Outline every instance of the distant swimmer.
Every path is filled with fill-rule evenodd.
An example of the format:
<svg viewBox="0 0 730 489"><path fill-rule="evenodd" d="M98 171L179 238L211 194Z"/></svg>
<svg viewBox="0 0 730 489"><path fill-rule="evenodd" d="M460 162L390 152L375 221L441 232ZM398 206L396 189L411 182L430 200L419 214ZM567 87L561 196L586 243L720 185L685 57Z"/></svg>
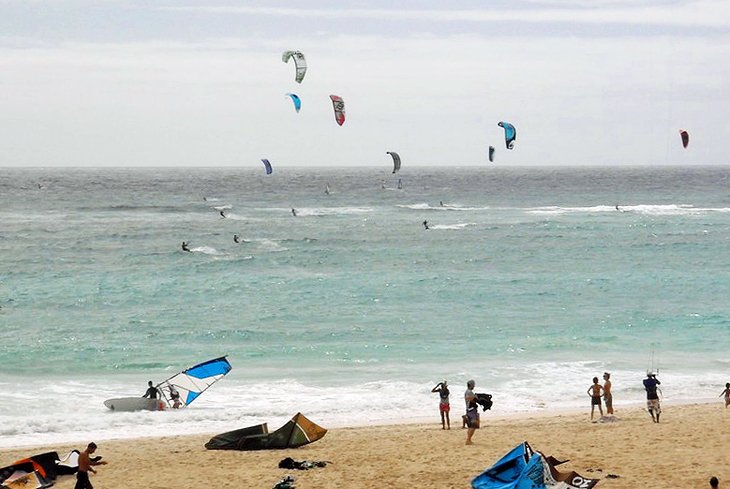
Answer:
<svg viewBox="0 0 730 489"><path fill-rule="evenodd" d="M240 237L236 234L234 234L233 239L234 242L236 243L240 243Z"/></svg>
<svg viewBox="0 0 730 489"><path fill-rule="evenodd" d="M296 217L297 217L297 212L295 208L292 208L291 211L293 216Z"/></svg>
<svg viewBox="0 0 730 489"><path fill-rule="evenodd" d="M188 243L183 241L181 246L183 251L190 252L192 252L193 251L188 248Z"/></svg>
<svg viewBox="0 0 730 489"><path fill-rule="evenodd" d="M429 228L427 220L424 220L423 223L425 230L429 230L431 228Z"/></svg>
<svg viewBox="0 0 730 489"><path fill-rule="evenodd" d="M220 214L222 218L226 218L227 217L222 209L220 212Z"/></svg>

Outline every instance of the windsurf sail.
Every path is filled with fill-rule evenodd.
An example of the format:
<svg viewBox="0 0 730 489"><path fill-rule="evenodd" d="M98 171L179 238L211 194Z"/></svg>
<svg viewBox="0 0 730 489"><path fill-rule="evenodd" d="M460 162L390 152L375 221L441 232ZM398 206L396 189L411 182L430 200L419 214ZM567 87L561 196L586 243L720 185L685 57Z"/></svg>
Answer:
<svg viewBox="0 0 730 489"><path fill-rule="evenodd" d="M285 95L290 97L294 105L295 110L298 114L301 108L301 100L298 95L292 93L288 93Z"/></svg>
<svg viewBox="0 0 730 489"><path fill-rule="evenodd" d="M306 60L303 54L299 51L285 51L282 55L282 62L288 63L289 59L293 59L296 67L295 82L301 83L306 73L307 67Z"/></svg>
<svg viewBox="0 0 730 489"><path fill-rule="evenodd" d="M208 449L251 450L295 448L317 441L325 435L327 430L308 419L301 413L297 413L291 420L272 433L268 433L267 424L258 425L220 434L213 437L204 446Z"/></svg>
<svg viewBox="0 0 730 489"><path fill-rule="evenodd" d="M157 385L157 387L162 394L162 398L166 401L169 407L177 408L181 408L190 404L215 383L224 377L232 368L225 356L201 363L187 369L169 378Z"/></svg>
<svg viewBox="0 0 730 489"><path fill-rule="evenodd" d="M573 471L569 472L560 472L554 467L562 463L551 456L547 458L541 453L532 449L527 442L523 442L510 451L491 467L473 479L471 485L473 489L521 489L525 488L536 489L590 489L598 483L599 479L586 478Z"/></svg>
<svg viewBox="0 0 730 489"><path fill-rule="evenodd" d="M505 140L506 148L510 150L514 149L514 145L516 138L516 129L511 123L502 121L498 123L498 126L503 128L505 133Z"/></svg>
<svg viewBox="0 0 730 489"><path fill-rule="evenodd" d="M393 160L393 169L392 173L394 174L398 171L400 170L401 165L401 161L400 156L395 152L391 152L389 151L385 153L390 155L392 155L391 156Z"/></svg>
<svg viewBox="0 0 730 489"><path fill-rule="evenodd" d="M268 159L261 159L261 160L265 167L266 173L267 175L272 173L272 167Z"/></svg>
<svg viewBox="0 0 730 489"><path fill-rule="evenodd" d="M330 95L330 99L332 100L335 118L336 122L341 126L345 123L345 105L343 100L340 96L334 95Z"/></svg>
<svg viewBox="0 0 730 489"><path fill-rule="evenodd" d="M495 150L494 146L489 146L489 154L488 152L489 161L492 162L494 161L494 156Z"/></svg>
<svg viewBox="0 0 730 489"><path fill-rule="evenodd" d="M689 141L689 135L687 131L685 130L681 130L679 131L681 138L682 144L685 149L688 147Z"/></svg>

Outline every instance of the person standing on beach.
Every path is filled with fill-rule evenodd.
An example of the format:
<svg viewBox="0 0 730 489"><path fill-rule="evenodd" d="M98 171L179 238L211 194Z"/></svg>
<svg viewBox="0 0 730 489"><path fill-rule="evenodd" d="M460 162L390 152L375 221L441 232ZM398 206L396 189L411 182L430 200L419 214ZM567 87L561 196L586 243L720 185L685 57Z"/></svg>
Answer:
<svg viewBox="0 0 730 489"><path fill-rule="evenodd" d="M450 406L449 397L450 393L447 385L447 381L445 380L439 383L433 388L431 392L434 393L438 392L440 397L439 410L441 418L442 424L442 429L450 429L450 421L449 416Z"/></svg>
<svg viewBox="0 0 730 489"><path fill-rule="evenodd" d="M587 392L591 399L591 420L593 420L595 407L598 406L602 418L603 416L602 404L601 399L604 392L604 388L600 385L597 377L593 377L593 384L588 388Z"/></svg>
<svg viewBox="0 0 730 489"><path fill-rule="evenodd" d="M96 451L97 446L94 442L90 442L84 451L79 454L78 461L77 481L73 489L94 489L90 482L88 472L97 473L95 469L91 466L100 465L106 465L107 461L91 460L90 455Z"/></svg>
<svg viewBox="0 0 730 489"><path fill-rule="evenodd" d="M730 403L730 383L726 383L725 388L725 390L721 393L719 397L722 397L724 394L725 400L725 407L727 408Z"/></svg>
<svg viewBox="0 0 730 489"><path fill-rule="evenodd" d="M658 387L656 387L662 383L656 378L656 373L649 371L647 373L647 378L642 381L647 394L647 409L651 415L654 422L659 424L659 419L661 412L661 410L658 393Z"/></svg>
<svg viewBox="0 0 730 489"><path fill-rule="evenodd" d="M612 384L610 380L610 373L604 372L603 376L604 382L603 388L604 394L604 398L606 409L606 415L613 415L614 413L612 405L612 395L611 390Z"/></svg>
<svg viewBox="0 0 730 489"><path fill-rule="evenodd" d="M467 383L467 387L464 396L466 407L466 413L463 418L467 426L468 430L467 429L466 445L473 445L472 438L475 430L479 428L480 424L477 400L473 390L475 386L475 381L470 379Z"/></svg>

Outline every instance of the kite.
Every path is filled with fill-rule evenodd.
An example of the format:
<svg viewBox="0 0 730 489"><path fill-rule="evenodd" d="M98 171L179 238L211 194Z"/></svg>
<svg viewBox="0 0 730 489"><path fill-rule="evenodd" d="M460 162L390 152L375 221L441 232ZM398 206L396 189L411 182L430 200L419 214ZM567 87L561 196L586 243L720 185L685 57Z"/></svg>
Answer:
<svg viewBox="0 0 730 489"><path fill-rule="evenodd" d="M345 107L344 102L342 98L336 95L330 95L330 99L332 100L336 122L341 126L345 123Z"/></svg>
<svg viewBox="0 0 730 489"><path fill-rule="evenodd" d="M505 133L505 142L507 149L512 150L514 147L514 143L516 139L516 129L511 123L507 122L499 122L498 125L504 129Z"/></svg>
<svg viewBox="0 0 730 489"><path fill-rule="evenodd" d="M282 62L288 63L289 59L293 57L296 68L295 82L301 83L306 73L307 67L305 58L303 54L299 51L285 51L282 55Z"/></svg>
<svg viewBox="0 0 730 489"><path fill-rule="evenodd" d="M266 173L267 175L272 173L272 167L268 159L261 159L265 167Z"/></svg>
<svg viewBox="0 0 730 489"><path fill-rule="evenodd" d="M689 135L687 131L685 130L681 130L679 131L681 138L682 144L684 148L687 148L689 143Z"/></svg>
<svg viewBox="0 0 730 489"><path fill-rule="evenodd" d="M295 110L298 114L301 108L301 101L299 97L295 94L291 93L287 93L286 96L289 96L294 104Z"/></svg>
<svg viewBox="0 0 730 489"><path fill-rule="evenodd" d="M391 156L393 160L393 169L392 173L394 174L398 171L400 170L401 164L401 160L397 152L387 152L385 153L391 155Z"/></svg>
<svg viewBox="0 0 730 489"><path fill-rule="evenodd" d="M298 412L292 419L274 432L269 433L266 423L228 432L217 435L210 439L205 445L205 449L240 450L250 450L273 449L296 448L317 441L325 435L327 430L319 426Z"/></svg>

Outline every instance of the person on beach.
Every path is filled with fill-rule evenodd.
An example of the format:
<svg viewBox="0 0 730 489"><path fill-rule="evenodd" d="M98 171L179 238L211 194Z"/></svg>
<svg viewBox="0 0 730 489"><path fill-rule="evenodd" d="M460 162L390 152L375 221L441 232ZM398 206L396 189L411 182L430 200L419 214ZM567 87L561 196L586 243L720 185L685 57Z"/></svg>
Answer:
<svg viewBox="0 0 730 489"><path fill-rule="evenodd" d="M78 461L77 481L73 489L94 489L90 482L88 472L97 473L95 469L91 466L102 465L106 465L107 461L93 460L91 459L90 455L96 451L97 445L93 442L88 444L86 449L79 454Z"/></svg>
<svg viewBox="0 0 730 489"><path fill-rule="evenodd" d="M603 388L604 394L604 399L606 410L606 415L613 415L614 413L612 405L612 395L611 390L612 384L610 380L610 373L604 372L603 376L604 382Z"/></svg>
<svg viewBox="0 0 730 489"><path fill-rule="evenodd" d="M719 481L717 477L713 476L712 476L709 481L710 487L714 489L718 489L719 487Z"/></svg>
<svg viewBox="0 0 730 489"><path fill-rule="evenodd" d="M475 381L470 379L467 383L467 387L464 396L466 407L466 413L463 418L464 422L468 428L466 440L466 445L473 445L472 438L474 433L480 426L480 421L476 396L473 390L475 387Z"/></svg>
<svg viewBox="0 0 730 489"><path fill-rule="evenodd" d="M597 377L593 377L593 384L588 388L587 392L591 399L591 420L593 420L595 407L598 406L601 417L603 417L602 402L601 400L604 392L604 388L600 385Z"/></svg>
<svg viewBox="0 0 730 489"><path fill-rule="evenodd" d="M189 248L187 242L183 241L181 246L183 251L188 252L192 252Z"/></svg>
<svg viewBox="0 0 730 489"><path fill-rule="evenodd" d="M440 397L439 410L441 418L442 425L442 429L450 429L450 421L449 417L450 407L449 396L450 394L446 380L439 383L433 388L431 392L434 393L438 392Z"/></svg>
<svg viewBox="0 0 730 489"><path fill-rule="evenodd" d="M647 371L647 378L642 381L647 394L647 409L651 415L654 422L659 424L659 419L661 412L660 401L659 403L658 387L656 387L662 383L656 378L656 374L651 371Z"/></svg>
<svg viewBox="0 0 730 489"><path fill-rule="evenodd" d="M719 397L722 397L724 394L725 400L725 407L727 408L730 403L730 383L725 383L725 388L721 393Z"/></svg>
<svg viewBox="0 0 730 489"><path fill-rule="evenodd" d="M158 388L154 387L152 381L148 381L148 388L143 396L145 398L154 399L158 399L160 394Z"/></svg>

